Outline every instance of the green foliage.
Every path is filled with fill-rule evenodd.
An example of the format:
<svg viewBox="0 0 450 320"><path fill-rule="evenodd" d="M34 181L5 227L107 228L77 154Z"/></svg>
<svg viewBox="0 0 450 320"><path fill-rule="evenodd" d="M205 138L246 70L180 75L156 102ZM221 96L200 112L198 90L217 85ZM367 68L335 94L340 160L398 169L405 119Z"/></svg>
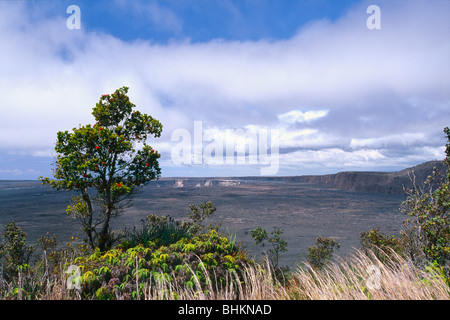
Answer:
<svg viewBox="0 0 450 320"><path fill-rule="evenodd" d="M34 250L34 247L26 245L26 233L12 221L6 225L2 234L3 240L0 246L0 261L3 268L1 276L7 280L11 280L17 277L19 271L27 271L29 266L30 258Z"/></svg>
<svg viewBox="0 0 450 320"><path fill-rule="evenodd" d="M251 230L251 235L252 237L255 241L255 245L257 245L261 244L262 247L266 246L265 245L264 241L268 239L268 235L266 230L261 228L261 227L256 228L258 229Z"/></svg>
<svg viewBox="0 0 450 320"><path fill-rule="evenodd" d="M143 226L139 230L135 228L127 235L127 240L121 245L125 247L134 247L140 244L146 245L156 243L154 244L167 246L176 242L183 238L191 239L190 227L182 222L176 221L171 216L158 216L154 214L149 214L143 222Z"/></svg>
<svg viewBox="0 0 450 320"><path fill-rule="evenodd" d="M407 189L408 197L402 207L402 211L407 214L412 218L404 222L417 232L424 253L431 262L436 261L436 263L442 266L448 265L450 258L450 219L449 215L450 211L450 130L448 127L443 130L447 136L448 141L446 145L446 158L444 161L447 167L447 171L445 179L437 182L440 187L433 189L438 172L434 170L433 175L429 176L423 187L418 187L414 184L413 189Z"/></svg>
<svg viewBox="0 0 450 320"><path fill-rule="evenodd" d="M283 230L278 227L274 228L274 232L273 230L269 235L266 230L259 227L256 229L251 231L251 235L255 241L255 245L259 245L264 248L266 240L270 244L272 248L267 251L266 253L272 266L276 270L278 269L279 259L282 252L288 251L287 246L288 246L287 242L280 236L283 234Z"/></svg>
<svg viewBox="0 0 450 320"><path fill-rule="evenodd" d="M334 252L334 249L340 249L339 243L335 240L331 238L323 237L317 237L315 242L315 246L308 247L308 261L314 269L321 269L332 256Z"/></svg>
<svg viewBox="0 0 450 320"><path fill-rule="evenodd" d="M86 244L75 243L79 239L76 237L71 237L70 241L65 244L65 246L59 246L57 242L57 235L50 236L48 232L45 236L41 236L37 241L37 245L41 250L41 255L35 264L36 271L44 273L59 273L66 269L68 261L72 261L75 257L88 255L89 251L89 246Z"/></svg>
<svg viewBox="0 0 450 320"><path fill-rule="evenodd" d="M98 299L112 299L117 295L127 299L134 299L145 296L143 283L156 284L161 277L169 281L175 281L179 284L189 287L193 286L197 281L205 288L211 279L205 276L205 271L215 274L215 285L225 281L228 272L240 272L245 265L250 263L245 252L230 242L228 238L218 234L214 229L208 233L200 234L190 239L183 238L169 245L161 245L155 241L148 241L145 246L141 244L131 248L118 247L103 253L97 249L91 256L76 258L73 264L81 267L82 271L81 281L84 298L96 297Z"/></svg>
<svg viewBox="0 0 450 320"><path fill-rule="evenodd" d="M202 224L204 220L213 214L217 209L211 201L207 202L206 201L198 206L191 204L189 207L191 211L187 214L191 221L177 221L169 216L158 216L154 214L148 215L144 221L142 227L139 229L133 228L133 230L127 234L126 239L120 246L126 248L137 246L139 244L147 245L152 244L167 246L176 242L182 239L189 239L198 234L212 230L219 232L220 224L215 226L210 225L206 227Z"/></svg>
<svg viewBox="0 0 450 320"><path fill-rule="evenodd" d="M213 214L216 210L216 208L212 201L206 201L197 206L193 204L189 205L190 211L187 216L192 220L190 227L192 233L197 233L201 232L205 230L205 226L202 225L203 221ZM220 224L214 226L210 224L207 228L216 230L217 232L220 228Z"/></svg>
<svg viewBox="0 0 450 320"><path fill-rule="evenodd" d="M216 208L212 202L210 201L207 202L205 201L197 207L196 205L192 204L189 207L191 211L192 212L188 213L188 217L193 220L194 223L200 224L208 217L216 211Z"/></svg>
<svg viewBox="0 0 450 320"><path fill-rule="evenodd" d="M399 239L393 236L389 236L379 231L379 227L365 232L360 232L360 241L363 249L366 253L369 251L373 252L378 259L383 262L389 259L394 259L393 251L397 254L404 255L405 251L404 245L402 239Z"/></svg>
<svg viewBox="0 0 450 320"><path fill-rule="evenodd" d="M4 239L0 246L0 298L9 299L42 299L45 294L54 287L58 285L58 278L64 273L68 266L68 262L73 260L75 257L85 255L89 249L87 245L78 244L74 245L74 238L62 248L58 248L56 235L52 236L48 233L38 239L37 246L26 245L26 235L13 221L5 226L5 230L2 234Z"/></svg>
<svg viewBox="0 0 450 320"><path fill-rule="evenodd" d="M127 95L128 87L122 87L110 95L102 95L92 113L95 118L95 124L73 128L73 132L65 131L58 132L55 150L57 154L56 165L54 172L54 179L40 177L41 182L58 189L73 190L80 194L73 198L73 204L67 208L67 213L80 222L87 237L87 241L93 249L97 246L104 250L111 246L113 241L110 231L110 220L119 214L128 203L137 188L160 176L161 172L158 161L160 154L145 142L149 136L160 137L162 130L162 126L159 121L138 111L133 111L135 105L131 103ZM93 219L96 210L98 211L97 218Z"/></svg>

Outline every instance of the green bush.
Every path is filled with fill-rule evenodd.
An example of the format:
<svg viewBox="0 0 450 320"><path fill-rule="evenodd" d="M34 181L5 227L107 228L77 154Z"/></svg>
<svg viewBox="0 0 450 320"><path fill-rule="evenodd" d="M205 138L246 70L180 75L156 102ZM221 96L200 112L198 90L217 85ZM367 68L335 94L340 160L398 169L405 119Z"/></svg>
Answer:
<svg viewBox="0 0 450 320"><path fill-rule="evenodd" d="M134 228L126 237L128 239L119 246L126 248L134 247L140 244L146 245L147 243L154 242L158 245L166 246L175 243L179 240L184 238L189 239L198 234L212 230L219 232L220 224L216 225L210 225L206 227L203 225L203 221L215 212L216 208L212 201L204 202L198 206L193 204L189 205L190 212L188 212L188 216L191 221L177 221L169 216L158 216L154 214L147 215L146 220L143 220L143 226L139 229Z"/></svg>
<svg viewBox="0 0 450 320"><path fill-rule="evenodd" d="M189 205L190 212L188 212L188 216L191 222L184 222L189 225L192 233L199 233L205 231L206 229L219 231L221 224L214 225L210 224L206 227L203 225L203 221L206 219L216 211L216 208L212 201L207 201L209 202L204 201L203 203L198 206L193 204Z"/></svg>
<svg viewBox="0 0 450 320"><path fill-rule="evenodd" d="M404 245L402 239L399 239L393 236L389 236L379 231L379 227L365 232L360 232L360 240L364 253L373 252L378 259L383 262L394 257L393 252L400 255L404 256Z"/></svg>
<svg viewBox="0 0 450 320"><path fill-rule="evenodd" d="M129 232L126 241L121 244L122 247L127 248L134 247L140 244L146 244L154 242L158 245L167 246L176 242L183 238L191 238L192 236L190 227L184 223L175 220L169 216L158 216L154 214L150 214L146 218L141 229L134 228L133 231Z"/></svg>
<svg viewBox="0 0 450 320"><path fill-rule="evenodd" d="M33 247L26 244L26 233L12 221L6 225L2 234L3 240L0 246L0 262L2 274L1 275L7 282L17 277L19 271L23 272L29 270L29 262L34 249Z"/></svg>
<svg viewBox="0 0 450 320"><path fill-rule="evenodd" d="M157 284L160 279L176 283L183 286L193 288L199 282L202 287L206 288L210 281L214 282L213 287L219 287L224 282L229 272L240 272L244 266L252 262L247 257L246 253L227 238L219 234L214 229L208 233L200 234L189 239L183 238L169 245L159 245L157 241L148 241L146 245L140 244L131 248L118 247L103 253L98 249L88 257L81 257L74 260L73 264L79 266L82 271L81 278L82 294L84 298L111 299L117 296L127 299L134 299L145 296L145 286ZM216 275L214 279L205 276L205 272Z"/></svg>
<svg viewBox="0 0 450 320"><path fill-rule="evenodd" d="M331 238L323 237L317 237L315 242L315 246L308 247L308 261L314 269L321 269L332 256L334 252L334 249L340 249L339 243L335 240Z"/></svg>

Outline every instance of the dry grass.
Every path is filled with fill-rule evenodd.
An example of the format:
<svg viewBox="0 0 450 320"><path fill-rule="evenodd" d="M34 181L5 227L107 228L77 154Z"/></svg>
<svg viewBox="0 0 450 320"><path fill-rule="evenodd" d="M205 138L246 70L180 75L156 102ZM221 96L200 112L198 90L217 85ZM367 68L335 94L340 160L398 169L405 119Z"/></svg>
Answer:
<svg viewBox="0 0 450 320"><path fill-rule="evenodd" d="M157 280L143 283L145 293L138 298L150 300L257 300L356 300L425 300L429 299L450 300L450 288L446 283L444 276L433 268L420 269L394 253L390 254L382 263L373 253L366 254L356 249L353 254L347 258L328 263L322 270L317 270L306 264L292 272L289 279L282 283L274 279L272 270L267 263L247 267L239 279L236 273L229 273L220 286L212 284L217 281L209 281L206 288L202 287L194 272L195 283L194 287L189 288L175 281ZM64 276L52 277L41 278L37 284L40 288L40 292L34 299L53 300L80 299L80 294L73 290L68 290ZM17 287L3 282L0 286L0 299L8 299ZM204 269L204 277L211 280L216 278L214 274L209 274ZM374 265L380 274L371 274ZM370 281L373 276L378 277L379 283ZM115 299L123 299L122 295L117 291ZM15 299L26 297L15 295Z"/></svg>
<svg viewBox="0 0 450 320"><path fill-rule="evenodd" d="M219 282L215 281L209 281L206 290L202 289L201 285L194 273L195 285L193 288L188 288L175 282L159 281L152 287L146 285L145 296L145 300L172 300L176 299L185 300L275 300L287 295L287 291L278 282L273 280L271 268L267 265L258 265L246 268L240 280L236 273L229 273L221 286L211 284ZM204 275L209 279L216 276L207 273L204 269Z"/></svg>
<svg viewBox="0 0 450 320"><path fill-rule="evenodd" d="M293 272L288 285L273 280L273 275L268 265L247 268L242 281L238 281L236 276L231 275L222 288L208 288L207 292L202 291L198 283L196 289L188 289L169 283L162 284L158 287L149 288L146 299L166 299L209 300L213 299L228 300L238 299L243 300L291 300L295 299L308 300L450 300L450 288L441 274L430 269L425 270L419 269L393 252L383 263L372 254L366 254L361 251L357 250L347 259L329 263L321 270L316 270L307 264ZM372 274L373 270L379 270L379 274Z"/></svg>
<svg viewBox="0 0 450 320"><path fill-rule="evenodd" d="M291 300L295 299L308 300L450 300L450 289L442 275L436 271L419 269L393 252L383 263L372 254L366 254L357 249L349 258L329 263L321 270L316 270L307 264L293 272L289 283L285 284L273 280L273 274L267 264L247 268L243 276L243 280L239 281L235 275L230 275L223 287L219 288L210 287L207 291L202 291L198 282L196 288L188 289L173 283L160 283L157 287L149 288L144 299L172 299L205 300L217 299L224 300ZM379 274L372 274L373 270L379 270Z"/></svg>
<svg viewBox="0 0 450 320"><path fill-rule="evenodd" d="M450 289L447 285L443 276L436 271L431 269L425 270L419 269L393 252L386 259L383 263L372 253L365 254L357 249L349 258L328 264L323 270L318 271L307 265L295 272L289 291L289 295L300 299L323 300L410 300L444 299L448 300L450 296Z"/></svg>

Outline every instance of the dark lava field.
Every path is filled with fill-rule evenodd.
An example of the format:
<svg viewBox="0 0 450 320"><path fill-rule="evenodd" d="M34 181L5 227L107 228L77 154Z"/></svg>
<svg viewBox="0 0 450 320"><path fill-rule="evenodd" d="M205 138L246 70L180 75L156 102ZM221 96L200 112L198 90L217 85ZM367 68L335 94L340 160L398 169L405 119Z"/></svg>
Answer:
<svg viewBox="0 0 450 320"><path fill-rule="evenodd" d="M398 235L403 226L402 222L407 218L399 209L405 199L405 195L399 195L346 191L309 183L278 181L261 181L225 178L197 179L193 178L183 179L168 178L152 182L134 197L133 206L127 209L125 213L114 221L113 227L118 229L139 227L143 218L149 214L168 215L176 219L187 218L190 204L199 204L205 201L213 201L218 210L204 223L214 223L221 222L223 231L236 237L236 242L240 242L254 256L260 252L250 235L250 230L260 227L265 228L269 233L275 226L284 229L283 237L288 243L288 252L284 253L279 264L288 265L305 260L308 247L314 244L316 237L321 236L332 237L340 243L341 247L337 254L344 256L351 252L352 248L360 248L360 232L379 227L381 232L391 235ZM64 244L73 236L84 237L78 225L65 215L65 210L72 196L66 192L53 190L48 186L43 186L37 181L0 181L0 227L3 232L4 225L13 220L28 234L28 240L30 244L46 233L57 234L59 244Z"/></svg>

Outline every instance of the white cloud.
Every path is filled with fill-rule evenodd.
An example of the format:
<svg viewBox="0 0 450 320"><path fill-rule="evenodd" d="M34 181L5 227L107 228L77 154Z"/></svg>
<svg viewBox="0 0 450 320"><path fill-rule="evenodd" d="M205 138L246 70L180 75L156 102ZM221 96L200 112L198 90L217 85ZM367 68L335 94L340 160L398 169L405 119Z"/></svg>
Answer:
<svg viewBox="0 0 450 320"><path fill-rule="evenodd" d="M350 147L354 149L365 148L374 148L381 149L379 148L398 147L407 147L421 144L424 145L428 142L429 138L426 134L418 132L419 133L409 133L390 135L385 135L380 137L374 138L357 139L357 138L352 139L350 143Z"/></svg>
<svg viewBox="0 0 450 320"><path fill-rule="evenodd" d="M303 112L299 110L294 110L277 116L280 120L289 124L308 122L324 117L328 114L328 110L316 110Z"/></svg>
<svg viewBox="0 0 450 320"><path fill-rule="evenodd" d="M381 161L395 165L402 158L385 156L400 149L405 158L413 159L414 146L420 146L422 160L435 155L435 148L443 142L442 130L450 116L450 43L448 39L448 20L450 5L448 1L417 2L382 2L382 30L369 30L365 27L367 2L357 6L336 22L318 21L300 29L294 37L286 40L234 41L212 41L204 43L174 42L164 45L142 41L125 42L103 33L67 30L64 17L39 19L22 4L7 2L0 3L0 124L0 150L19 150L42 156L52 149L58 130L69 130L79 124L92 122L91 110L102 94L111 92L123 85L130 86L130 97L139 109L159 119L164 126L162 139L154 142L170 155L170 134L177 128L192 129L194 120L202 120L206 128L236 128L264 127L281 129L280 146L286 166L304 162L326 167L331 159L343 166L373 164ZM154 19L168 17L167 28L183 28L181 19L153 2L146 7ZM308 106L308 110L298 110L292 106Z"/></svg>
<svg viewBox="0 0 450 320"><path fill-rule="evenodd" d="M296 167L301 168L307 167L308 168L318 168L317 163L320 163L322 167L329 168L340 168L343 170L356 167L365 168L379 166L381 161L385 158L378 150L367 150L347 151L337 148L326 148L321 150L303 150L295 151L289 154L283 155L279 162L284 162L286 166L294 168Z"/></svg>

